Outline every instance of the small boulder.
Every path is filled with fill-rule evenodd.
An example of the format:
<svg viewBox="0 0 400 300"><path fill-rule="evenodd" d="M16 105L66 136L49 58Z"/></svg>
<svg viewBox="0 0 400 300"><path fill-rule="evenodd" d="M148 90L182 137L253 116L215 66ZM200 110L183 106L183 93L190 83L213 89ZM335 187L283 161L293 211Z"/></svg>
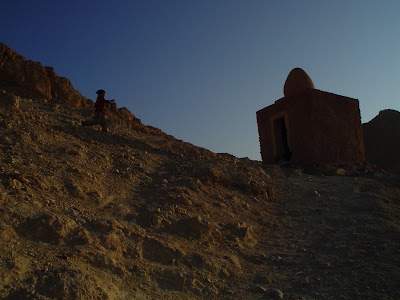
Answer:
<svg viewBox="0 0 400 300"><path fill-rule="evenodd" d="M0 94L0 108L4 108L8 109L10 108L15 109L19 109L20 105L20 97L16 96L12 94Z"/></svg>
<svg viewBox="0 0 400 300"><path fill-rule="evenodd" d="M170 227L170 231L180 236L197 239L203 239L208 236L211 232L211 228L210 223L199 216L193 216L195 217L183 218L174 223Z"/></svg>

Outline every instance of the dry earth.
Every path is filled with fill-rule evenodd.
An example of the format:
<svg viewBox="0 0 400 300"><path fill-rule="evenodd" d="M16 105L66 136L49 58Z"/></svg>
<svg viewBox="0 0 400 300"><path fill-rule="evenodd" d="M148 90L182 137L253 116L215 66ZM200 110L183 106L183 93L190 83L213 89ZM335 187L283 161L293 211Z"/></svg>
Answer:
<svg viewBox="0 0 400 300"><path fill-rule="evenodd" d="M224 154L217 154L176 139L154 128L140 124L129 128L116 115L110 114L111 133L106 134L94 128L80 127L80 120L91 115L89 110L73 109L43 100L22 99L8 94L0 96L0 119L0 299L400 299L400 263L400 182L398 177L362 166L336 169L330 172L273 165L262 168L261 163ZM334 177L323 174L337 173Z"/></svg>

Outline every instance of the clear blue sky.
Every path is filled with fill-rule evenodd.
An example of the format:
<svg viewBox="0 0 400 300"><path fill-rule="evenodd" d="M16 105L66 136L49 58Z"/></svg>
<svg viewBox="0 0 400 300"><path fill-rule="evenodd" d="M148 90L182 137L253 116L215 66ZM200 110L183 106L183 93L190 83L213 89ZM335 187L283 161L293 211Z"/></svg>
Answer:
<svg viewBox="0 0 400 300"><path fill-rule="evenodd" d="M359 99L363 123L371 120L380 110L388 108L399 110L400 64L400 1L373 0L345 1L209 0L128 0L124 1L86 0L75 1L22 0L2 2L0 13L0 40L27 58L54 67L57 73L70 79L75 87L85 96L93 99L98 88L107 90L107 98L117 100L119 107L125 106L146 124L154 126L178 138L217 152L226 152L241 157L247 156L253 159L260 159L258 137L255 112L283 96L283 85L289 71L295 67L302 67L313 80L316 88Z"/></svg>

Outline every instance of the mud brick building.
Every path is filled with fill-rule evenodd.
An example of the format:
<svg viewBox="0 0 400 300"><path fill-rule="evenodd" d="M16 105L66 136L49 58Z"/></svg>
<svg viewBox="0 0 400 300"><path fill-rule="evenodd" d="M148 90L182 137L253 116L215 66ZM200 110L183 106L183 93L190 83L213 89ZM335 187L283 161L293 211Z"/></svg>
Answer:
<svg viewBox="0 0 400 300"><path fill-rule="evenodd" d="M257 119L262 161L267 164L282 161L290 161L299 163L310 162L335 163L340 162L357 162L365 160L365 153L359 106L358 100L322 91L315 89L312 81L305 71L299 68L295 68L289 74L284 86L284 97L278 100L273 104L257 111Z"/></svg>

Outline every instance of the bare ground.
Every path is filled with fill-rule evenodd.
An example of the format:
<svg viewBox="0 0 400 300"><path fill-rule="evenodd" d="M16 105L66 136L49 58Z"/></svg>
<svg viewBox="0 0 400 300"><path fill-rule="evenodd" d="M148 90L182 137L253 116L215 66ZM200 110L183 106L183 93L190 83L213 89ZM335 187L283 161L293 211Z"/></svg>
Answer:
<svg viewBox="0 0 400 300"><path fill-rule="evenodd" d="M81 119L90 116L91 111L73 110L39 100L21 99L19 105L11 109L0 108L0 299L281 299L398 299L400 295L400 227L399 210L400 182L397 176L378 171L347 172L346 176L309 175L299 168L283 168L274 165L262 167L260 162L237 158L227 154L217 154L176 139L152 127L140 125L128 129L123 122L110 115L111 133L105 134L93 128L84 128L79 125Z"/></svg>

